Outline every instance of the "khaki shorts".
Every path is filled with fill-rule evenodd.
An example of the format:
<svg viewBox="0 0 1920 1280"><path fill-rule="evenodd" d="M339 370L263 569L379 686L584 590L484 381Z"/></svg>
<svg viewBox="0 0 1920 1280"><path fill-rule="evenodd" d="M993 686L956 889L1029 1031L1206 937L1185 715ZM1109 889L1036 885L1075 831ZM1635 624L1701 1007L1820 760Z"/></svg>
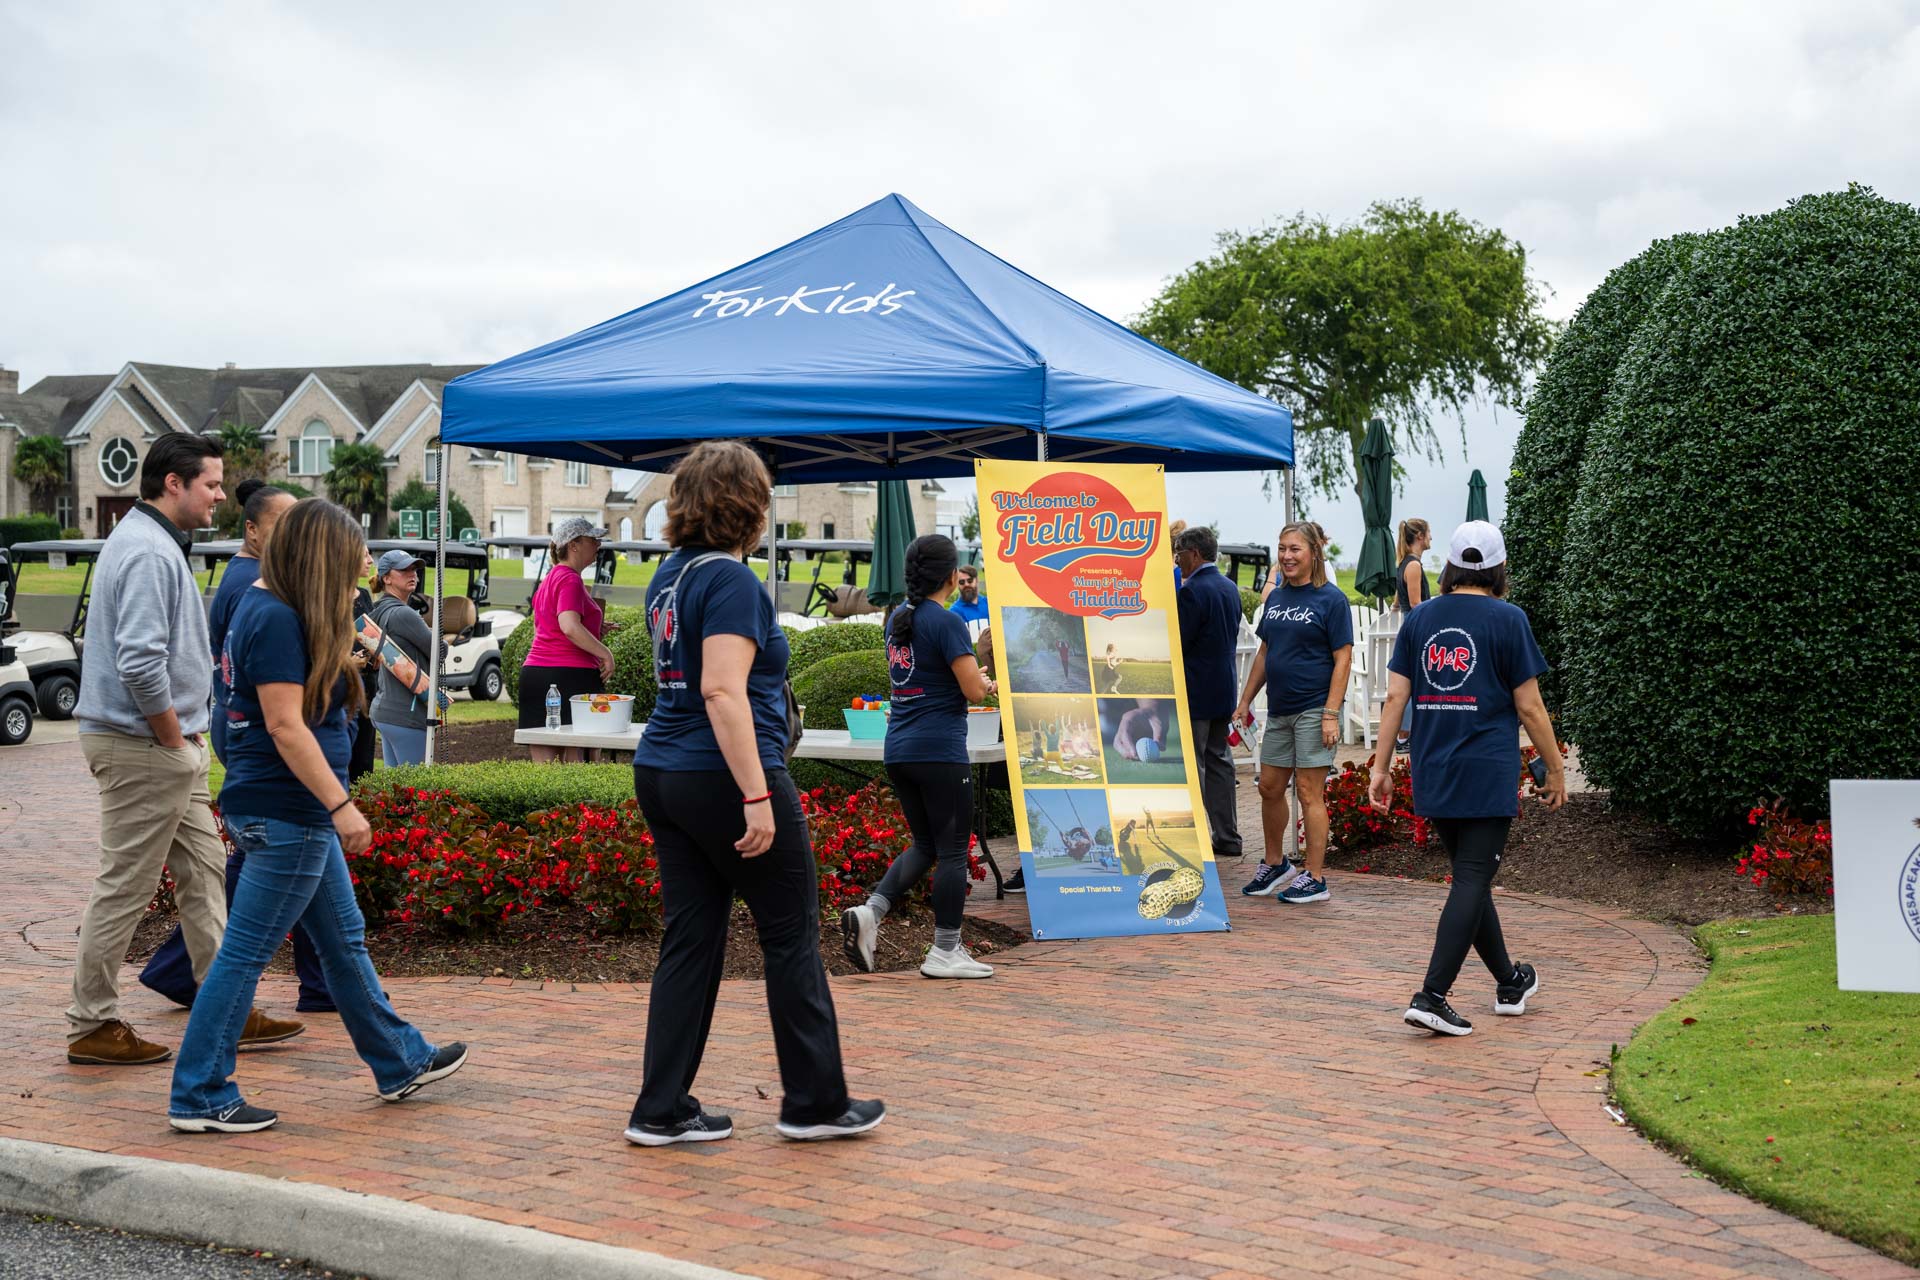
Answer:
<svg viewBox="0 0 1920 1280"><path fill-rule="evenodd" d="M1294 716L1269 717L1260 749L1260 762L1264 765L1292 769L1329 768L1334 764L1338 742L1337 732L1335 746L1324 746L1322 738L1322 708L1316 707Z"/></svg>

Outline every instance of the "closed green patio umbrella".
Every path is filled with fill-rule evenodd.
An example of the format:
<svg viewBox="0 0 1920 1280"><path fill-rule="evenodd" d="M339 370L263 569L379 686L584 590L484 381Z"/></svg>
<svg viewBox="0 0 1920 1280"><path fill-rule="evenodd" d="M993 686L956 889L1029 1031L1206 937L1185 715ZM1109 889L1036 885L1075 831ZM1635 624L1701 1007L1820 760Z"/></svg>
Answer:
<svg viewBox="0 0 1920 1280"><path fill-rule="evenodd" d="M878 484L878 510L874 531L874 552L867 594L870 603L887 607L904 600L906 595L905 570L905 553L916 534L909 481L889 480Z"/></svg>
<svg viewBox="0 0 1920 1280"><path fill-rule="evenodd" d="M1356 569L1356 588L1362 595L1378 599L1394 596L1394 543L1390 528L1392 515L1393 449L1386 425L1378 418L1369 423L1359 454L1359 493L1365 533Z"/></svg>
<svg viewBox="0 0 1920 1280"><path fill-rule="evenodd" d="M1466 517L1466 521L1488 521L1489 517L1486 493L1486 482L1480 470L1476 468L1471 474L1469 481L1469 490Z"/></svg>

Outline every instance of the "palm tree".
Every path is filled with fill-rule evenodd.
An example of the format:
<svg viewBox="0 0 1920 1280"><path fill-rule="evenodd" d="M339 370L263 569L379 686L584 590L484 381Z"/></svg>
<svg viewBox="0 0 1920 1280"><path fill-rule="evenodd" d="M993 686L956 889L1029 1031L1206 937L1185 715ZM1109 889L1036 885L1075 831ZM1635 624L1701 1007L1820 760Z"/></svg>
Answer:
<svg viewBox="0 0 1920 1280"><path fill-rule="evenodd" d="M66 446L59 437L48 435L28 436L20 441L12 466L12 477L28 488L35 506L44 514L53 514L55 496L65 484L68 458Z"/></svg>
<svg viewBox="0 0 1920 1280"><path fill-rule="evenodd" d="M265 474L264 446L259 432L256 428L228 420L221 423L215 434L221 445L228 471L243 469L251 473Z"/></svg>
<svg viewBox="0 0 1920 1280"><path fill-rule="evenodd" d="M378 518L384 514L387 492L387 480L384 451L378 445L346 443L336 445L331 452L331 466L326 476L328 495L358 515Z"/></svg>

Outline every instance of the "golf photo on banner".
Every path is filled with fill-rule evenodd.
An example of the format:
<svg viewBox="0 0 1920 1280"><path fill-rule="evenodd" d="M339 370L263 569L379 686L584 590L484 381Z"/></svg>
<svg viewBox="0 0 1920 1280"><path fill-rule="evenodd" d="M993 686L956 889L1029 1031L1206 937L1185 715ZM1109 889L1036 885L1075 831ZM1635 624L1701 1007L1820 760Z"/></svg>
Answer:
<svg viewBox="0 0 1920 1280"><path fill-rule="evenodd" d="M1103 695L1173 694L1174 690L1173 661L1166 611L1153 609L1137 615L1112 618L1093 617L1086 620L1086 636L1094 673L1096 692Z"/></svg>

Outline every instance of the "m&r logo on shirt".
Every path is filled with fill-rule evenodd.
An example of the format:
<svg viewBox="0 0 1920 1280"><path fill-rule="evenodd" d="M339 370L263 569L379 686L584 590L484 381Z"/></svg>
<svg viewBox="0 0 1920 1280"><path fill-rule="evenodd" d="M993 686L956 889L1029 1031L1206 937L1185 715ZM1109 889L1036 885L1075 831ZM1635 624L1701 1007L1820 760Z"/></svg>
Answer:
<svg viewBox="0 0 1920 1280"><path fill-rule="evenodd" d="M1458 689L1465 684L1477 665L1477 647L1471 634L1460 628L1448 626L1430 635L1423 646L1423 666L1428 683L1432 688L1444 692Z"/></svg>
<svg viewBox="0 0 1920 1280"><path fill-rule="evenodd" d="M912 643L900 644L889 639L886 648L891 681L896 694L912 697L923 691L917 688L909 689L905 687L913 678L915 663Z"/></svg>

